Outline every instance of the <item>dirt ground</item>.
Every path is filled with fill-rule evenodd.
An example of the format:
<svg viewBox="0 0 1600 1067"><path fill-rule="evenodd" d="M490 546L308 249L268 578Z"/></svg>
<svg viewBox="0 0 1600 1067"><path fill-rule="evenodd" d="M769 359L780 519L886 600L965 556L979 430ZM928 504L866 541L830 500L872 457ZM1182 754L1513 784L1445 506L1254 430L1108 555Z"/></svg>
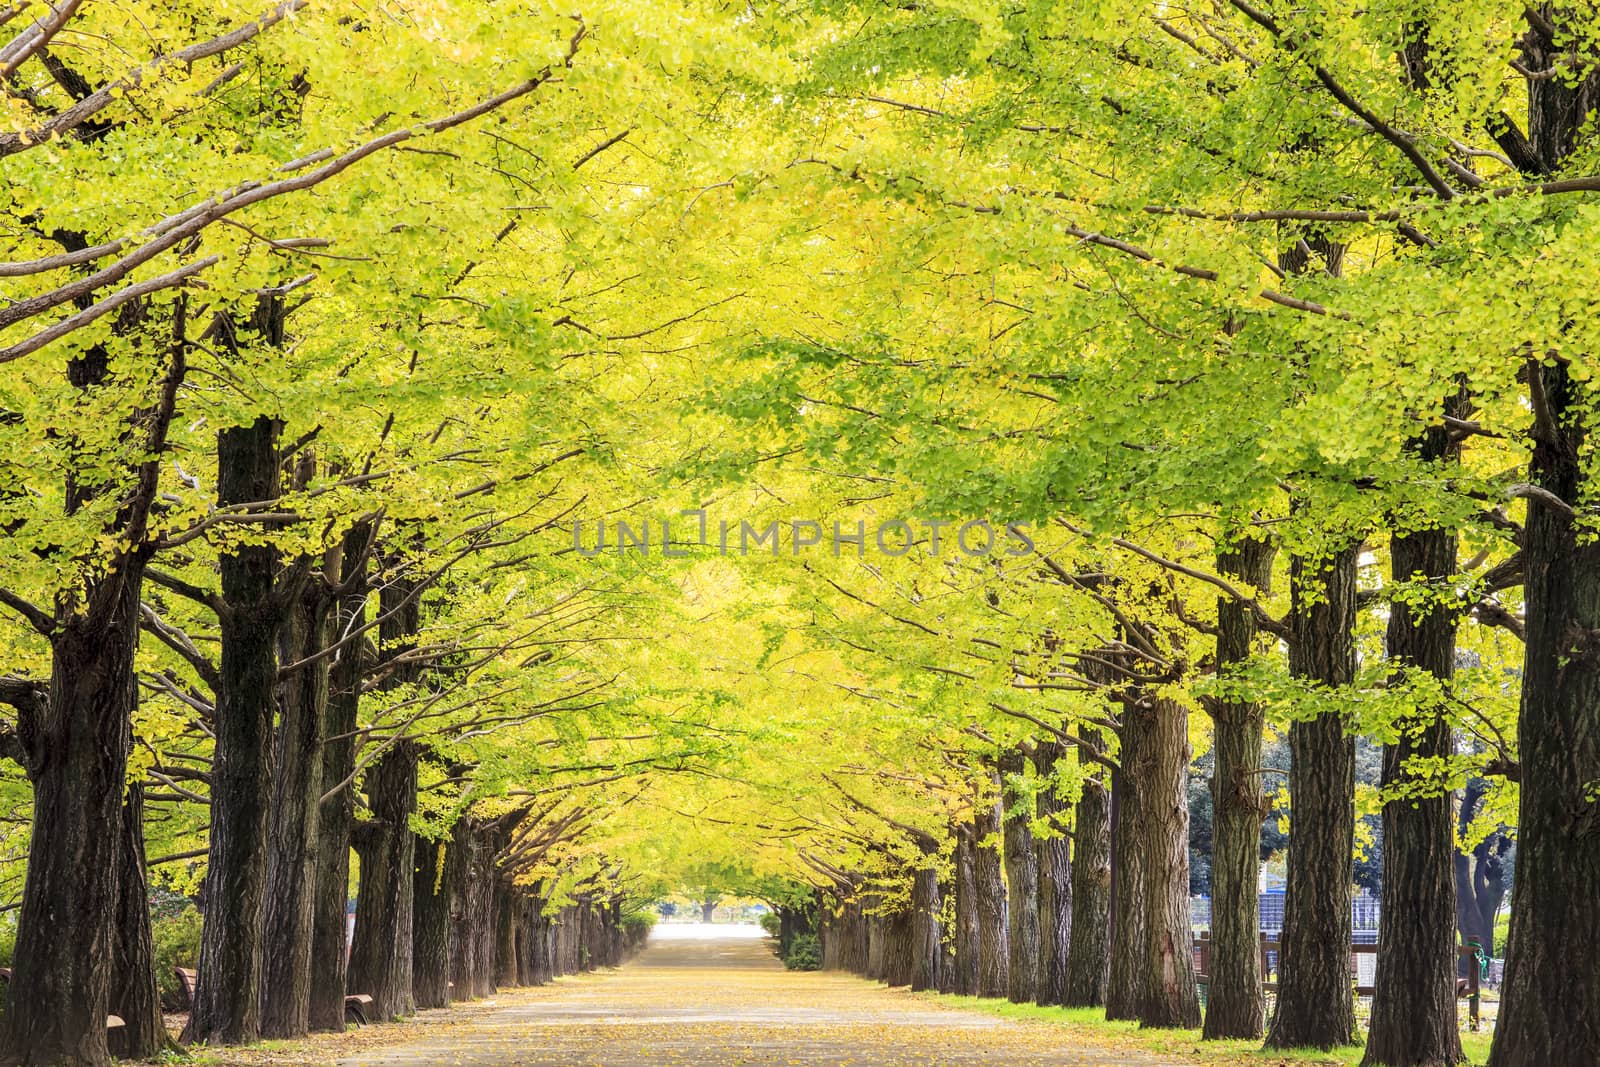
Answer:
<svg viewBox="0 0 1600 1067"><path fill-rule="evenodd" d="M420 1067L441 1064L465 1067L675 1067L686 1065L834 1065L841 1067L928 1067L932 1065L991 1065L1012 1067L1181 1067L1182 1061L1064 1045L1072 1040L1056 1028L941 1007L901 990L890 990L839 974L784 972L754 927L682 925L660 927L641 956L617 971L565 980L541 989L521 990L443 1013L426 1013L411 1036L406 1026L369 1028L358 1037L362 1049L335 1061L343 1067ZM307 1059L270 1058L274 1064L329 1062L318 1057ZM375 1048L374 1043L389 1036L397 1043Z"/></svg>

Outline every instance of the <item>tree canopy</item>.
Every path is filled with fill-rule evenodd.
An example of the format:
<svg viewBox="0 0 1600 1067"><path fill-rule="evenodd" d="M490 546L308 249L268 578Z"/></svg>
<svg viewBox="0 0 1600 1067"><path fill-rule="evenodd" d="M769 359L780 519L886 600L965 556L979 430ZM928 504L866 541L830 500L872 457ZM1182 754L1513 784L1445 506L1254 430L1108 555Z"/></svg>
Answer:
<svg viewBox="0 0 1600 1067"><path fill-rule="evenodd" d="M1600 254L1599 23L1588 6L1415 0L1367 5L872 2L503 4L21 2L0 13L0 163L5 179L0 318L0 904L18 920L0 1063L105 1063L104 1015L122 1016L129 1055L161 1048L147 899L157 888L200 900L206 917L187 1041L237 1042L342 1024L342 995L359 983L388 1017L461 993L560 967L549 929L614 930L622 907L685 889L760 897L818 929L824 962L922 986L1092 1006L1154 1026L1201 1026L1188 908L1190 788L1207 793L1212 930L1204 1035L1327 1048L1353 1041L1349 922L1356 857L1382 856L1383 925L1366 1063L1461 1063L1455 999L1459 938L1508 959L1492 1065L1545 1064L1600 1043L1600 981L1571 963L1600 956L1600 560L1593 533L1594 276ZM1256 918L1263 822L1289 835L1275 1010L1266 1014ZM1510 944L1495 944L1495 913L1511 889ZM1357 785L1357 741L1382 767ZM360 914L346 972L344 913Z"/></svg>

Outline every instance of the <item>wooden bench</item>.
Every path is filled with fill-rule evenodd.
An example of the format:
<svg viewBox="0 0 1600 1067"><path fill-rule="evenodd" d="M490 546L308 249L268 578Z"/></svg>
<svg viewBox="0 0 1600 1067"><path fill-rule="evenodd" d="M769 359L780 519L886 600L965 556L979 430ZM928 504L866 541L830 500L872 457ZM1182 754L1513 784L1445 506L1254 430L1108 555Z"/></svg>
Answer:
<svg viewBox="0 0 1600 1067"><path fill-rule="evenodd" d="M364 1026L368 1024L367 1011L373 1001L373 997L367 994L354 994L344 997L346 1023L352 1023L357 1026Z"/></svg>
<svg viewBox="0 0 1600 1067"><path fill-rule="evenodd" d="M125 1020L114 1014L108 1014L106 1025L108 1032L127 1027ZM0 982L8 987L12 976L11 968L0 967ZM0 1000L4 999L4 992L0 990Z"/></svg>
<svg viewBox="0 0 1600 1067"><path fill-rule="evenodd" d="M368 1024L367 1012L373 1002L373 997L367 994L351 994L344 998L346 1023L358 1026L364 1026ZM185 1010L192 1010L197 979L197 970L177 966L174 970L183 994L183 1006Z"/></svg>

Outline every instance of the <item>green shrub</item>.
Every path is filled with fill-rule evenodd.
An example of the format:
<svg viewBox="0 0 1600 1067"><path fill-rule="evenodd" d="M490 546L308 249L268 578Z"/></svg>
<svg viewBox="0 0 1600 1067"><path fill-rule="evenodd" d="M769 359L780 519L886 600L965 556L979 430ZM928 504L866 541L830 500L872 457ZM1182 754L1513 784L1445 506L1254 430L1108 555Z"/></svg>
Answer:
<svg viewBox="0 0 1600 1067"><path fill-rule="evenodd" d="M792 941L788 953L783 959L786 969L802 971L812 971L820 969L822 964L821 946L817 934L803 933L795 936Z"/></svg>
<svg viewBox="0 0 1600 1067"><path fill-rule="evenodd" d="M172 917L155 919L152 923L156 977L163 1005L176 1008L184 1001L174 972L175 967L196 968L199 956L202 924L201 913L191 905Z"/></svg>
<svg viewBox="0 0 1600 1067"><path fill-rule="evenodd" d="M644 910L633 910L623 914L620 921L622 930L629 939L641 942L646 938L656 922L656 916L653 912Z"/></svg>
<svg viewBox="0 0 1600 1067"><path fill-rule="evenodd" d="M779 937L781 928L781 919L776 913L768 911L761 914L758 921L762 929L771 937Z"/></svg>

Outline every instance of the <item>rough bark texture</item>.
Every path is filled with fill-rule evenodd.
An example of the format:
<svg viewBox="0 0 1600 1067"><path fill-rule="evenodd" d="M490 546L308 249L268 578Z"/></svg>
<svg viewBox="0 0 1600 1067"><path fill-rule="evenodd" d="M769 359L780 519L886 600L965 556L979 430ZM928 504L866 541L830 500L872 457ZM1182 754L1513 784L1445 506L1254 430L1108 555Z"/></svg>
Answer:
<svg viewBox="0 0 1600 1067"><path fill-rule="evenodd" d="M1138 975L1137 1013L1142 1026L1156 1028L1196 1028L1201 1021L1192 955L1189 894L1187 774L1191 754L1188 738L1188 712L1182 703L1149 694L1130 708L1125 719L1124 734L1135 728L1141 733L1134 769L1139 779L1141 818L1134 831L1144 870L1143 964Z"/></svg>
<svg viewBox="0 0 1600 1067"><path fill-rule="evenodd" d="M125 1059L151 1059L171 1044L162 1015L156 976L149 907L148 884L143 827L144 813L144 793L142 784L130 784L122 807L121 832L121 866L118 889L118 910L114 930L114 958L110 1002L111 1012L124 1020L124 1026L110 1033L109 1044L112 1054Z"/></svg>
<svg viewBox="0 0 1600 1067"><path fill-rule="evenodd" d="M1107 772L1090 761L1083 794L1075 807L1072 865L1072 933L1067 962L1066 1006L1097 1007L1104 1005L1109 978L1109 942L1111 863L1109 795L1105 780ZM1098 730L1080 730L1080 750L1097 756L1102 749Z"/></svg>
<svg viewBox="0 0 1600 1067"><path fill-rule="evenodd" d="M529 968L528 985L543 985L552 981L554 976L551 958L551 927L549 919L544 913L545 900L537 891L531 898L529 904L530 917L528 938L529 942L528 951Z"/></svg>
<svg viewBox="0 0 1600 1067"><path fill-rule="evenodd" d="M455 865L451 912L451 976L457 998L476 998L490 995L493 991L494 977L493 942L494 876L487 829L479 820L468 816L457 823L453 840L451 862ZM575 914L569 918L575 923L579 917ZM575 970L577 962L575 958L570 965Z"/></svg>
<svg viewBox="0 0 1600 1067"><path fill-rule="evenodd" d="M1209 977L1203 1035L1204 1039L1256 1039L1262 1037L1265 1006L1259 947L1259 879L1261 826L1268 809L1261 776L1265 712L1259 703L1219 699L1212 708L1214 725L1214 773L1210 784L1213 803L1213 840ZM1218 598L1217 664L1220 677L1248 661L1257 646L1257 625L1254 610L1225 595ZM1268 541L1245 538L1217 558L1220 573L1262 593L1269 591L1275 548Z"/></svg>
<svg viewBox="0 0 1600 1067"><path fill-rule="evenodd" d="M866 974L868 953L866 924L856 901L839 904L837 910L825 913L822 924L822 939L824 950L824 966L829 969L837 969L857 974Z"/></svg>
<svg viewBox="0 0 1600 1067"><path fill-rule="evenodd" d="M346 982L351 993L364 993L374 997L369 1016L383 1021L412 1012L412 943L414 867L414 838L408 822L415 805L418 755L414 742L397 742L366 771L366 791L372 819L356 828L353 838L360 861L357 916Z"/></svg>
<svg viewBox="0 0 1600 1067"><path fill-rule="evenodd" d="M355 794L348 781L354 772L355 731L358 717L364 642L356 639L336 652L330 662L329 697L325 707L321 776L325 797L319 807L308 1023L314 1031L343 1031L345 1024L343 999L346 992L347 912L349 897L349 861ZM369 564L364 550L371 529L363 523L345 535L341 582L352 590L338 604L334 637L339 640L358 631L366 622L366 572Z"/></svg>
<svg viewBox="0 0 1600 1067"><path fill-rule="evenodd" d="M936 868L931 866L913 871L911 924L912 964L910 984L913 991L936 990L940 987L942 966L942 943L940 917L942 902Z"/></svg>
<svg viewBox="0 0 1600 1067"><path fill-rule="evenodd" d="M891 987L907 986L911 984L914 966L915 950L914 926L912 912L906 910L891 913L883 918L883 968L881 978Z"/></svg>
<svg viewBox="0 0 1600 1067"><path fill-rule="evenodd" d="M449 849L445 843L418 837L415 841L415 864L413 894L413 994L415 1007L420 1010L447 1006L450 1000L451 917L450 908L454 886L454 867L450 860Z"/></svg>
<svg viewBox="0 0 1600 1067"><path fill-rule="evenodd" d="M1266 1042L1269 1048L1315 1047L1324 1049L1351 1044L1356 1036L1350 965L1354 810L1354 744L1336 713L1328 712L1290 725L1291 840L1288 855L1284 926L1281 937L1279 995ZM1354 629L1358 546L1349 546L1322 560L1292 559L1290 673L1332 691L1353 681L1355 669Z"/></svg>
<svg viewBox="0 0 1600 1067"><path fill-rule="evenodd" d="M1009 947L1006 918L1007 900L1000 855L1000 845L1002 817L998 801L978 805L974 823L974 871L976 887L979 945L978 994L985 997L1003 997L1007 995L1009 964Z"/></svg>
<svg viewBox="0 0 1600 1067"><path fill-rule="evenodd" d="M121 574L109 580L122 583L97 614L68 620L52 638L52 673L49 694L39 714L26 715L21 733L30 755L29 773L34 789L32 840L50 844L33 850L27 870L11 980L7 985L7 1008L0 1023L0 1063L98 1065L109 1064L106 1037L122 843L119 835L106 830L121 824L127 753L127 731L135 700L132 663L138 635L138 574Z"/></svg>
<svg viewBox="0 0 1600 1067"><path fill-rule="evenodd" d="M954 992L968 997L978 993L979 926L973 831L972 825L963 823L957 827L954 857L954 883L956 926L954 941L954 958L949 968L952 974Z"/></svg>
<svg viewBox="0 0 1600 1067"><path fill-rule="evenodd" d="M505 879L496 877L494 893L495 906L494 923L495 948L493 972L496 990L515 987L518 983L518 976L516 954L516 937L517 929L515 899L509 884ZM612 952L608 943L601 962L606 966L612 965ZM606 936L609 942L609 923Z"/></svg>
<svg viewBox="0 0 1600 1067"><path fill-rule="evenodd" d="M135 413L122 440L138 458L131 479L102 481L99 472L116 457L98 450L65 478L65 512L73 516L95 499L114 492L119 502L101 531L121 547L75 590L59 599L50 613L51 674L47 695L32 691L17 703L18 723L11 754L20 758L33 787L31 842L5 1013L0 1019L0 1063L98 1066L108 1062L105 1018L119 957L140 989L131 992L136 1001L146 995L143 954L149 916L135 918L136 929L117 929L120 916L135 904L137 887L123 885L130 870L143 864L142 846L123 817L131 718L138 696L133 664L139 637L139 603L149 549L145 524L157 490L172 407L184 375L185 300L174 305L174 337L161 403ZM67 382L87 397L115 380L107 347L96 344L67 360ZM143 300L125 302L113 322L116 334L128 337L146 324ZM81 234L53 234L71 252L87 246ZM81 309L92 299L86 294L76 302ZM142 1027L145 1008L136 1003Z"/></svg>
<svg viewBox="0 0 1600 1067"><path fill-rule="evenodd" d="M1522 767L1514 897L1501 1005L1490 1060L1491 1067L1524 1067L1600 1057L1600 968L1592 965L1600 954L1600 710L1600 546L1573 513L1530 501L1523 543L1526 641L1518 735ZM1587 480L1584 418L1594 399L1587 375L1575 376L1559 357L1547 364L1531 360L1527 367L1534 419L1530 482L1580 511L1592 505L1594 490ZM1553 171L1574 151L1600 100L1600 73L1591 66L1577 79L1535 79L1528 82L1528 138L1541 163ZM1555 21L1556 36L1533 24L1522 38L1523 62L1547 70L1593 22L1592 10L1540 5L1542 19Z"/></svg>
<svg viewBox="0 0 1600 1067"><path fill-rule="evenodd" d="M1038 887L1038 858L1030 826L1032 813L1029 806L1008 795L1004 820L1004 856L1009 904L1007 915L1009 958L1007 998L1016 1004L1035 1001L1038 988L1040 952L1040 931L1037 907ZM1021 752L1011 752L1001 762L1002 775L1022 775L1026 763Z"/></svg>
<svg viewBox="0 0 1600 1067"><path fill-rule="evenodd" d="M1363 1063L1369 1067L1449 1067L1463 1060L1457 1018L1453 827L1449 795L1434 787L1438 795L1406 796L1409 761L1447 759L1453 751L1450 727L1437 704L1428 703L1401 724L1399 741L1384 750L1383 785L1385 792L1400 791L1383 808L1383 879L1376 981L1370 1030ZM1448 604L1432 599L1416 608L1394 603L1387 625L1388 658L1398 666L1413 666L1447 682L1453 675L1457 616ZM1394 581L1427 581L1430 590L1447 597L1455 567L1456 539L1452 531L1437 529L1395 535L1390 542ZM1442 428L1429 434L1435 447L1424 449L1424 458L1439 458L1447 449L1448 436Z"/></svg>
<svg viewBox="0 0 1600 1067"><path fill-rule="evenodd" d="M1039 859L1038 900L1038 921L1040 932L1039 982L1036 999L1040 1005L1060 1005L1066 1003L1068 962L1072 932L1072 877L1069 839L1066 835L1066 804L1052 787L1041 790L1036 799L1038 821L1058 831L1035 844ZM1033 754L1033 760L1040 777L1048 779L1064 752L1058 742L1039 742Z"/></svg>
<svg viewBox="0 0 1600 1067"><path fill-rule="evenodd" d="M347 976L349 992L372 995L371 1016L382 1020L413 1013L412 939L415 842L409 823L416 806L419 747L411 740L395 741L366 771L366 791L371 818L351 835L361 861L356 923ZM389 662L406 656L420 627L420 608L413 583L402 573L392 575L381 589L379 634ZM415 680L417 668L402 662L390 664L384 686L391 689Z"/></svg>
<svg viewBox="0 0 1600 1067"><path fill-rule="evenodd" d="M324 658L292 672L281 688L281 709L275 749L275 769L270 841L266 872L265 942L270 948L263 958L261 1034L269 1038L297 1037L308 1033L321 795L323 791L322 746L329 688L330 660ZM321 652L331 644L335 602L326 582L318 580L308 583L286 617L281 636L284 663L295 663ZM336 554L327 561L335 580L340 570Z"/></svg>
<svg viewBox="0 0 1600 1067"><path fill-rule="evenodd" d="M1139 757L1140 731L1127 729L1125 710L1118 765L1112 776L1111 810L1111 930L1109 975L1105 1001L1108 1020L1138 1019L1140 979L1146 960L1144 887L1146 883L1144 857L1139 846L1138 829L1142 816L1142 798L1136 768Z"/></svg>
<svg viewBox="0 0 1600 1067"><path fill-rule="evenodd" d="M881 979L885 977L887 970L886 956L887 952L884 917L871 911L879 906L877 898L869 896L868 901L863 910L869 912L866 916L867 948L865 976L871 979Z"/></svg>
<svg viewBox="0 0 1600 1067"><path fill-rule="evenodd" d="M276 587L278 552L270 545L241 545L219 559L222 607L219 616L221 647L216 706L208 864L204 887L205 911L194 1003L184 1037L192 1043L251 1044L260 1037L264 908L269 806L272 790L272 731L278 685L277 643L284 612ZM274 499L279 491L279 422L262 416L251 425L223 430L218 435L218 502L224 505Z"/></svg>

